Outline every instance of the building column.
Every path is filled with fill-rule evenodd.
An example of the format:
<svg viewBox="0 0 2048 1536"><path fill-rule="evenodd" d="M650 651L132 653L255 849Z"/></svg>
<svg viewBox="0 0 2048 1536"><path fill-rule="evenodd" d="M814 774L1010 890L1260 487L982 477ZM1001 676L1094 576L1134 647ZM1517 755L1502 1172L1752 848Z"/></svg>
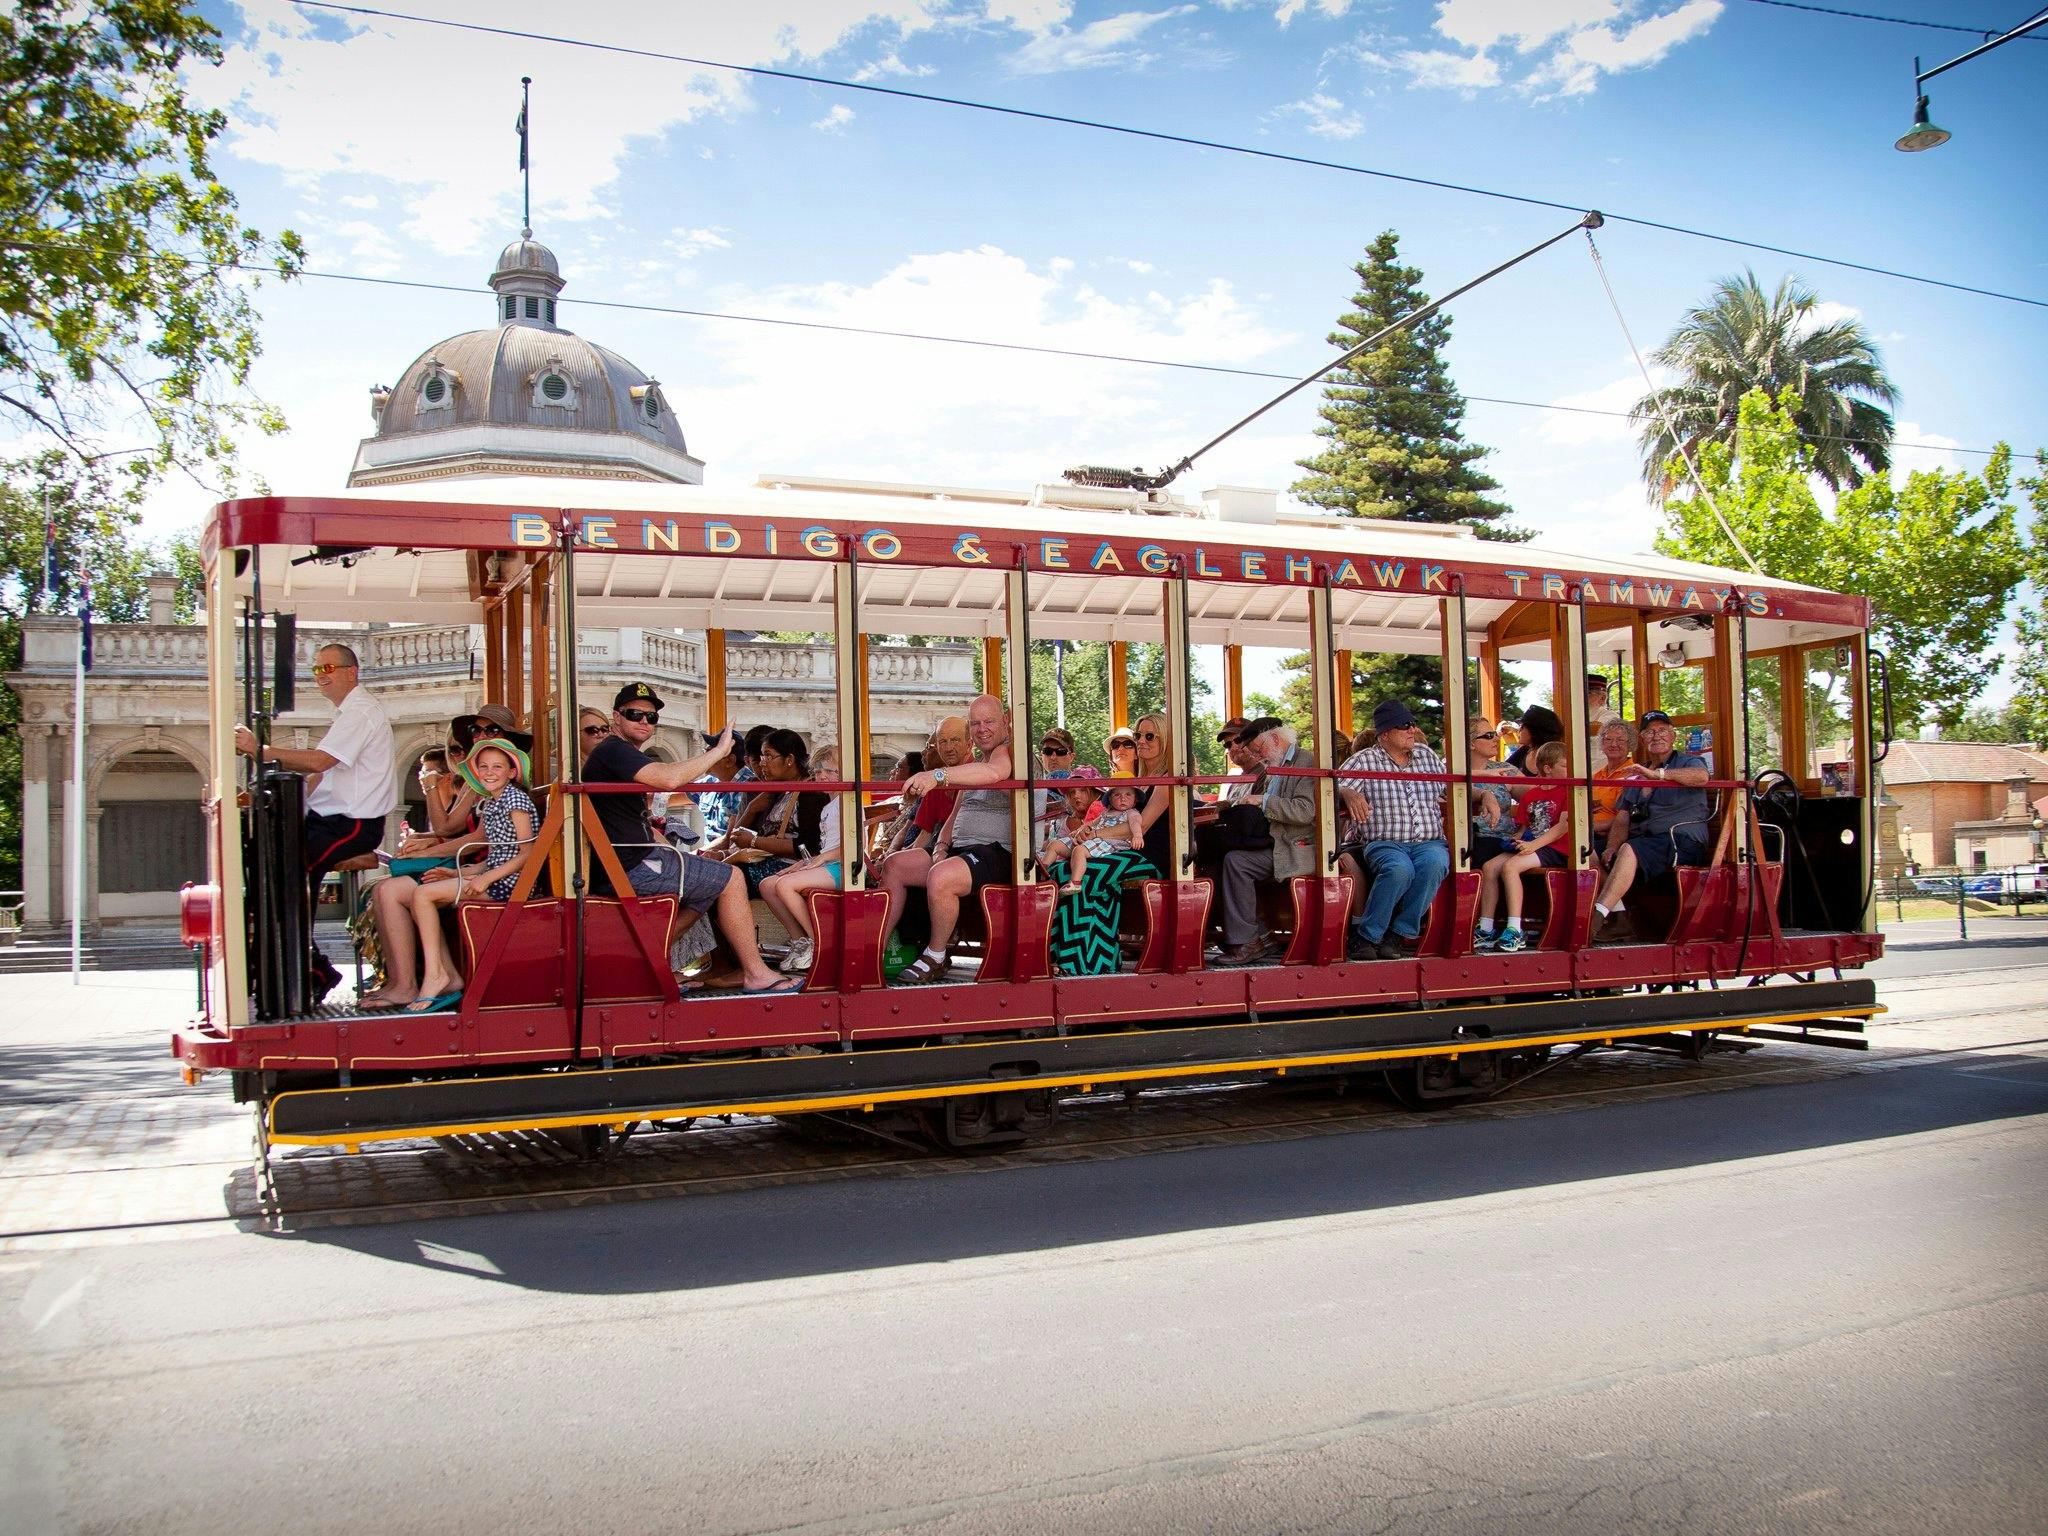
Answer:
<svg viewBox="0 0 2048 1536"><path fill-rule="evenodd" d="M24 901L22 920L24 927L41 928L50 925L52 904L51 873L49 754L52 726L40 722L20 725L23 780L21 810L22 846L21 852Z"/></svg>
<svg viewBox="0 0 2048 1536"><path fill-rule="evenodd" d="M85 901L82 918L82 933L98 933L101 927L99 831L103 809L95 796L89 796L86 803L84 822L84 883Z"/></svg>

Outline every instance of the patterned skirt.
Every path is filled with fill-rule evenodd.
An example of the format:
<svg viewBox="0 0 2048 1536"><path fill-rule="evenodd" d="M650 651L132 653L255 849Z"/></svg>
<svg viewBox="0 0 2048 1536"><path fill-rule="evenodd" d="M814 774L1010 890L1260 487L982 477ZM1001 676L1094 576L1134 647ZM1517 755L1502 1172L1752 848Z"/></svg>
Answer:
<svg viewBox="0 0 2048 1536"><path fill-rule="evenodd" d="M1050 956L1056 973L1080 976L1112 974L1119 969L1121 958L1118 935L1123 885L1126 879L1156 876L1156 870L1140 849L1130 848L1089 859L1079 891L1060 896L1051 930Z"/></svg>

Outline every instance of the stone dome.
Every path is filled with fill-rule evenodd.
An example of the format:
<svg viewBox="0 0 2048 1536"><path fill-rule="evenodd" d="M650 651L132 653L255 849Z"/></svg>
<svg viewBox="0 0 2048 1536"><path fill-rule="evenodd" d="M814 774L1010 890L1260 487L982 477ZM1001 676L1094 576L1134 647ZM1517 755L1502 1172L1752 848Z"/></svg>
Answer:
<svg viewBox="0 0 2048 1536"><path fill-rule="evenodd" d="M359 445L351 486L454 476L514 473L576 475L702 483L702 462L689 455L681 426L658 381L622 357L557 325L557 296L565 285L555 255L527 235L505 246L490 280L497 324L444 339L419 355L391 387L375 386L371 392L375 431Z"/></svg>

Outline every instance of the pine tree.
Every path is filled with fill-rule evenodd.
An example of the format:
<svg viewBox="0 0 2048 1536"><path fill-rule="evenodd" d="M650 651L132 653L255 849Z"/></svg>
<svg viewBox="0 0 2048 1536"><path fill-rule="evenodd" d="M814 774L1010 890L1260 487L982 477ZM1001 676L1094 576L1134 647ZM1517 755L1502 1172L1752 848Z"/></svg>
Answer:
<svg viewBox="0 0 2048 1536"><path fill-rule="evenodd" d="M1491 450L1465 440L1462 425L1466 402L1454 386L1440 351L1451 333L1448 316L1439 313L1388 338L1327 378L1318 432L1330 446L1299 465L1310 473L1291 487L1299 500L1349 516L1465 524L1489 539L1517 539L1528 535L1505 524L1509 506L1489 496L1500 484L1476 465ZM1399 264L1397 235L1388 229L1368 246L1366 259L1354 266L1361 287L1328 340L1344 350L1429 302L1419 269ZM1432 740L1442 741L1441 667L1431 658L1361 655L1353 662L1361 724L1381 698L1401 697L1417 712ZM1306 665L1306 656L1288 658L1286 666Z"/></svg>

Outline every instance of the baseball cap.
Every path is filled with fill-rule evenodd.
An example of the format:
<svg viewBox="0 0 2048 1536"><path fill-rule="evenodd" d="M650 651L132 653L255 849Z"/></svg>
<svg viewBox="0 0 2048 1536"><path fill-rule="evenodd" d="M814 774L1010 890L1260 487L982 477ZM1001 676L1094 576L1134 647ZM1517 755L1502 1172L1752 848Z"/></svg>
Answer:
<svg viewBox="0 0 2048 1536"><path fill-rule="evenodd" d="M663 702L650 686L643 682L635 682L623 686L615 696L613 706L615 710L636 703L650 706L658 712L663 708Z"/></svg>

